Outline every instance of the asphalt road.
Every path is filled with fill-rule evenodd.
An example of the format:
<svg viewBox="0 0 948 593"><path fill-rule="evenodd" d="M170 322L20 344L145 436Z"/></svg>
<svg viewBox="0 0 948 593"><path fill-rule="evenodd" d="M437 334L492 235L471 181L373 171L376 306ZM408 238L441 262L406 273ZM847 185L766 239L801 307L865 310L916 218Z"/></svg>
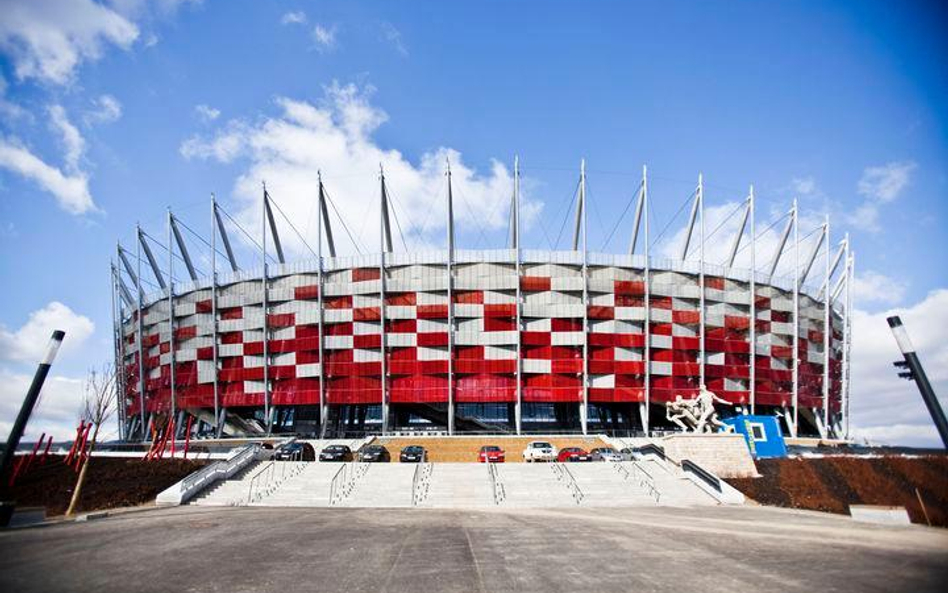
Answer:
<svg viewBox="0 0 948 593"><path fill-rule="evenodd" d="M0 591L18 592L83 591L107 592L160 591L290 592L294 591L369 592L500 591L618 591L944 591L948 578L948 531L921 527L886 527L853 523L849 518L807 512L748 507L518 510L511 511L231 508L184 507L135 513L88 522L0 532Z"/></svg>

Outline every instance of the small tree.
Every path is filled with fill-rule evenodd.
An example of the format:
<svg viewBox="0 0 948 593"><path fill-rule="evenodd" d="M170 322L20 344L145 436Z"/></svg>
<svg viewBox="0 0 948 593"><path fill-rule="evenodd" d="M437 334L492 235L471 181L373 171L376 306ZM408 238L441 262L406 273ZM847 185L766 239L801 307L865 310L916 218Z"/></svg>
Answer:
<svg viewBox="0 0 948 593"><path fill-rule="evenodd" d="M93 425L91 439L88 445L88 455L83 458L81 467L66 515L69 516L73 514L78 504L86 477L92 454L95 449L100 428L104 422L108 421L115 412L117 399L116 378L115 370L111 364L104 364L100 370L90 369L84 385L84 397L80 413L80 420Z"/></svg>

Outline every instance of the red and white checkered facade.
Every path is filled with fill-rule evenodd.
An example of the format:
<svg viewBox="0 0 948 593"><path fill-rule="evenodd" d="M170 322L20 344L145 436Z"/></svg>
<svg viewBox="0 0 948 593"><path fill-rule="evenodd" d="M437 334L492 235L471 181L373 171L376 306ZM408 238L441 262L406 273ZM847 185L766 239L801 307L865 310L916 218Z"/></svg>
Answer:
<svg viewBox="0 0 948 593"><path fill-rule="evenodd" d="M217 405L231 409L244 407L398 403L574 402L580 405L615 402L664 402L696 393L702 371L708 388L734 404L785 407L793 406L793 360L799 360L798 407L814 411L824 408L824 363L829 360L828 408L834 417L840 410L843 317L832 310L829 357L824 354L824 304L804 291L799 296L799 319L794 320L792 282L757 283L752 297L748 273L705 267L703 288L694 263L652 259L648 276L643 256L589 255L585 278L581 252L523 252L518 275L515 251L457 252L449 279L446 252L426 254L386 253L384 268L379 255L324 260L321 275L316 262L269 267L265 293L260 271L218 276L216 306L209 281L175 285L172 308L166 293L145 297L139 343L137 309L123 309L121 357L125 364L126 417L138 416L142 402L148 412L215 408L215 380L218 388ZM139 356L143 356L144 398L140 393ZM215 369L213 348L216 342L219 365ZM794 330L800 335L794 353ZM757 343L751 345L752 323Z"/></svg>

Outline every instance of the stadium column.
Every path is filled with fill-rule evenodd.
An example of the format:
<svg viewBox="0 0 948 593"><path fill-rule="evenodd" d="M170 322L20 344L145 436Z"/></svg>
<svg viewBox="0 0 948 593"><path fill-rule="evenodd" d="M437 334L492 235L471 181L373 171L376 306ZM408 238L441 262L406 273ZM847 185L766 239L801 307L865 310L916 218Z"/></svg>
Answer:
<svg viewBox="0 0 948 593"><path fill-rule="evenodd" d="M169 207L167 220L168 224L168 296L169 348L170 386L171 399L170 420L173 421L177 410L176 401L176 378L175 359L174 320L174 286L173 263L174 250L172 236L172 214ZM176 433L171 435L171 439L175 440L179 426L173 426Z"/></svg>
<svg viewBox="0 0 948 593"><path fill-rule="evenodd" d="M263 183L262 242L261 246L263 263L262 272L262 304L263 362L264 415L267 435L271 433L272 417L270 408L269 385L269 357L268 314L268 284L267 245L267 206L268 196L264 181Z"/></svg>
<svg viewBox="0 0 948 593"><path fill-rule="evenodd" d="M749 298L749 337L750 341L749 348L749 383L751 414L756 414L756 238L755 203L754 185L750 185L749 192L750 245Z"/></svg>
<svg viewBox="0 0 948 593"><path fill-rule="evenodd" d="M450 162L446 159L447 192L447 259L446 263L448 312L448 369L447 384L448 392L448 434L453 436L455 420L453 361L454 342L453 329L454 320L453 311L453 274L454 246L455 240L454 231L452 180Z"/></svg>
<svg viewBox="0 0 948 593"><path fill-rule="evenodd" d="M124 427L125 401L124 381L120 370L124 368L120 351L122 343L119 327L118 320L121 316L116 314L116 295L118 288L115 263L110 260L110 273L111 289L110 293L111 301L111 309L113 325L114 370L116 378L116 390L118 394L116 401L118 429L119 440L124 442L125 425Z"/></svg>
<svg viewBox="0 0 948 593"><path fill-rule="evenodd" d="M148 438L146 427L145 394L145 384L144 361L145 355L143 341L143 330L144 326L142 316L142 306L143 298L141 282L141 269L142 259L141 248L143 239L140 226L136 223L136 237L137 241L136 256L137 260L136 287L136 307L137 325L136 329L138 353L140 422L141 437L143 442L147 442Z"/></svg>
<svg viewBox="0 0 948 593"><path fill-rule="evenodd" d="M698 181L698 199L700 219L699 234L699 272L698 276L699 284L699 385L703 387L705 383L706 359L706 354L705 337L706 333L705 326L706 322L705 305L705 264L704 260L705 238L705 212L703 196L703 176L699 172Z"/></svg>
<svg viewBox="0 0 948 593"><path fill-rule="evenodd" d="M391 250L391 242L389 224L387 216L387 201L384 172L380 164L380 256L379 261L380 283L379 287L380 303L379 309L380 317L380 329L381 375L380 379L381 393L382 431L383 435L388 432L389 416L389 403L387 394L386 327L385 303L386 285L385 258L386 250Z"/></svg>
<svg viewBox="0 0 948 593"><path fill-rule="evenodd" d="M580 411L581 427L582 433L586 436L588 427L588 392L589 384L588 361L589 352L588 345L589 322L588 317L589 302L588 279L588 234L586 194L586 180L585 159L581 159L580 204L582 216L582 265L583 287L583 356L582 379L582 406Z"/></svg>
<svg viewBox="0 0 948 593"><path fill-rule="evenodd" d="M220 437L222 424L221 420L219 390L219 376L218 365L219 361L218 342L218 317L216 257L216 240L217 232L216 228L217 208L215 195L211 193L211 267L212 271L211 280L211 310L212 318L211 323L212 341L213 387L214 407L215 437Z"/></svg>
<svg viewBox="0 0 948 593"><path fill-rule="evenodd" d="M792 348L792 395L793 417L793 437L797 437L799 429L799 349L799 333L800 329L799 318L799 295L800 291L799 246L798 209L797 201L795 197L792 208L792 219L794 238L794 264L793 287L793 325Z"/></svg>
<svg viewBox="0 0 948 593"><path fill-rule="evenodd" d="M641 413L643 429L647 437L650 435L651 363L650 355L651 347L651 325L650 321L651 315L650 297L651 291L650 236L648 191L647 168L643 164L643 176L642 183L644 227L644 253L645 257L644 272L644 359L645 392L644 413Z"/></svg>
<svg viewBox="0 0 948 593"><path fill-rule="evenodd" d="M831 242L829 217L827 214L824 221L825 231L824 280L825 289L823 308L823 368L822 379L823 423L828 435L831 428L829 410L829 381L830 375L829 371L830 357L830 333L831 309L832 298L829 292L829 287L831 268Z"/></svg>
<svg viewBox="0 0 948 593"><path fill-rule="evenodd" d="M844 438L848 440L850 436L850 366L852 319L851 321L853 303L852 290L852 284L855 268L855 253L850 250L848 232L846 238L846 255L847 265L845 287L845 312L843 336L844 340L841 375L841 400L844 417Z"/></svg>
<svg viewBox="0 0 948 593"><path fill-rule="evenodd" d="M517 329L516 350L517 367L516 372L516 388L515 419L516 433L520 436L522 429L522 302L521 276L522 272L522 256L520 244L519 187L519 157L515 155L514 166L513 219L511 226L512 236L511 244L514 250L516 282L515 292L516 302L516 325Z"/></svg>
<svg viewBox="0 0 948 593"><path fill-rule="evenodd" d="M322 247L322 227L326 214L324 187L321 178L321 171L318 171L318 188L319 210L317 228L317 278L318 292L317 296L318 306L318 345L319 379L320 430L319 438L324 438L327 425L327 409L325 391L325 381L326 375L324 357L324 324L323 301L324 281Z"/></svg>

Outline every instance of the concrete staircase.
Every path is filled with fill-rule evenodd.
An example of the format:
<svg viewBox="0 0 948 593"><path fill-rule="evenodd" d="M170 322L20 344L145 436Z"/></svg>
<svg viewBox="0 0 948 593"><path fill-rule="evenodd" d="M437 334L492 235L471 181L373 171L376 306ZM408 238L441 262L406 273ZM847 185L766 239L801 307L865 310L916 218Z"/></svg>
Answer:
<svg viewBox="0 0 948 593"><path fill-rule="evenodd" d="M633 477L627 480L625 472L618 472L613 463L584 463L566 464L565 468L569 470L583 494L582 506L654 506L658 504L653 496L634 477L634 473L630 473Z"/></svg>
<svg viewBox="0 0 948 593"><path fill-rule="evenodd" d="M681 469L674 465L654 458L636 462L638 466L653 480L653 484L660 494L659 503L663 506L679 506L712 505L719 504L716 500L696 485L684 475Z"/></svg>
<svg viewBox="0 0 948 593"><path fill-rule="evenodd" d="M546 507L577 506L568 487L563 484L552 470L550 464L537 464L497 465L498 477L504 488L506 496L502 506L515 507Z"/></svg>
<svg viewBox="0 0 948 593"><path fill-rule="evenodd" d="M414 474L417 464L405 464L395 463L383 464L368 464L368 470L357 482L351 494L337 505L349 507L412 507L412 485Z"/></svg>
<svg viewBox="0 0 948 593"><path fill-rule="evenodd" d="M300 472L277 487L273 492L252 504L254 506L309 507L316 507L329 506L330 486L333 478L340 469L341 464L335 463L301 462L305 465ZM296 464L300 462L275 462L280 463Z"/></svg>
<svg viewBox="0 0 948 593"><path fill-rule="evenodd" d="M428 495L418 506L425 507L444 508L490 507L494 505L493 494L486 464L464 463L438 463L433 465Z"/></svg>
<svg viewBox="0 0 948 593"><path fill-rule="evenodd" d="M255 474L270 461L262 460L250 464L243 470L235 475L230 479L219 482L198 495L190 501L190 504L201 506L237 506L245 503L249 492L250 482Z"/></svg>

